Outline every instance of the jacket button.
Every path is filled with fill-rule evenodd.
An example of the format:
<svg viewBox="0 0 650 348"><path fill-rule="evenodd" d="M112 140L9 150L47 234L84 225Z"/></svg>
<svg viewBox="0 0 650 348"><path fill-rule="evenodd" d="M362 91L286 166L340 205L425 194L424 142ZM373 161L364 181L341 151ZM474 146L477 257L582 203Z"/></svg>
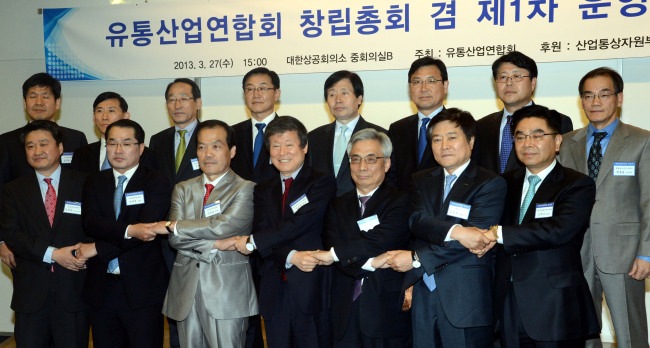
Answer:
<svg viewBox="0 0 650 348"><path fill-rule="evenodd" d="M199 263L196 263L196 267L199 268Z"/></svg>

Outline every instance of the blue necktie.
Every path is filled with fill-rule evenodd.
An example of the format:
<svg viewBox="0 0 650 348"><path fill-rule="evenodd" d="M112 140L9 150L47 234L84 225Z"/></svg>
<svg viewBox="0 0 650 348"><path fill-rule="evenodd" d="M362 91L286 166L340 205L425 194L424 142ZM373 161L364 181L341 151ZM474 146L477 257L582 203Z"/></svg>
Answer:
<svg viewBox="0 0 650 348"><path fill-rule="evenodd" d="M256 136L254 141L253 156L253 167L255 167L260 153L263 145L263 134L264 136L263 130L267 124L263 123L256 123L255 126L257 128L258 132Z"/></svg>
<svg viewBox="0 0 650 348"><path fill-rule="evenodd" d="M121 209L121 204L124 191L123 189L123 185L127 178L125 175L120 175L118 178L118 183L114 193L114 199L113 201L116 221L118 219ZM113 258L115 259L110 260L108 266L108 273L112 273L119 267L118 258Z"/></svg>
<svg viewBox="0 0 650 348"><path fill-rule="evenodd" d="M504 173L512 147L512 143L513 141L511 133L511 120L512 116L508 114L506 124L503 130L501 142L500 159L500 169L499 173Z"/></svg>
<svg viewBox="0 0 650 348"><path fill-rule="evenodd" d="M418 164L421 162L424 152L427 146L427 134L426 136L427 124L429 123L430 119L426 117L422 119L422 123L420 129L419 137L418 142Z"/></svg>
<svg viewBox="0 0 650 348"><path fill-rule="evenodd" d="M532 175L528 177L529 187L521 206L519 216L519 225L522 221L530 204L532 201L535 194L535 186L542 180L536 175Z"/></svg>

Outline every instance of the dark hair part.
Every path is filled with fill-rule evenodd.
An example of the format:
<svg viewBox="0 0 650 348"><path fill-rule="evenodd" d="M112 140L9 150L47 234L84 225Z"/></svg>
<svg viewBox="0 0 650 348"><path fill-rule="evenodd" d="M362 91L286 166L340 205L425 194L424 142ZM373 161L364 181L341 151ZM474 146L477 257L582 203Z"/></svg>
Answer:
<svg viewBox="0 0 650 348"><path fill-rule="evenodd" d="M113 127L126 128L130 128L134 130L134 134L135 138L138 143L144 144L145 133L142 127L136 122L132 120L128 119L121 119L111 124L107 127L105 135L105 139L108 140L110 131Z"/></svg>
<svg viewBox="0 0 650 348"><path fill-rule="evenodd" d="M511 124L511 132L514 137L518 123L522 120L526 118L534 117L544 119L552 132L557 133L561 133L561 124L562 122L560 114L557 111L548 109L549 108L537 104L527 106L518 110L512 115Z"/></svg>
<svg viewBox="0 0 650 348"><path fill-rule="evenodd" d="M61 144L63 138L63 134L59 126L55 122L47 120L37 120L27 124L20 135L20 140L24 147L26 137L30 132L41 130L46 131L50 133L54 139L57 145Z"/></svg>
<svg viewBox="0 0 650 348"><path fill-rule="evenodd" d="M264 143L267 149L271 148L270 147L269 142L269 138L274 135L279 134L285 133L289 131L296 131L299 139L301 148L305 148L308 142L308 134L306 129L304 125L297 119L291 116L278 116L273 119L268 125L264 134Z"/></svg>
<svg viewBox="0 0 650 348"><path fill-rule="evenodd" d="M593 78L600 76L605 76L610 77L612 81L614 86L614 92L617 94L623 92L624 84L623 80L619 73L612 69L607 67L599 67L589 72L580 79L579 86L579 92L582 96L585 81L588 79Z"/></svg>
<svg viewBox="0 0 650 348"><path fill-rule="evenodd" d="M529 73L530 79L538 77L538 71L536 63L533 59L529 57L518 51L512 51L507 54L500 57L492 63L492 70L493 78L496 80L499 68L504 63L510 63L521 69L526 69Z"/></svg>
<svg viewBox="0 0 650 348"><path fill-rule="evenodd" d="M408 82L411 82L411 78L414 73L419 69L426 66L436 66L440 70L442 81L448 81L448 75L446 66L442 60L430 57L431 56L426 56L416 60L412 63L410 68L408 72Z"/></svg>
<svg viewBox="0 0 650 348"><path fill-rule="evenodd" d="M207 121L200 122L196 128L195 131L197 135L197 139L201 131L205 129L210 129L221 128L225 130L226 134L226 142L229 149L231 149L234 145L235 133L233 128L226 123L220 120L205 120Z"/></svg>
<svg viewBox="0 0 650 348"><path fill-rule="evenodd" d="M431 143L433 128L439 123L446 121L450 122L461 128L466 137L468 144L473 136L475 138L477 123L471 113L457 108L447 108L449 109L444 109L438 114L432 118L427 127L427 140Z"/></svg>
<svg viewBox="0 0 650 348"><path fill-rule="evenodd" d="M264 67L259 67L254 69L253 69L246 73L243 78L242 83L242 87L245 91L247 81L251 76L256 75L268 75L271 80L272 85L276 89L280 89L280 79L277 73L268 69Z"/></svg>
<svg viewBox="0 0 650 348"><path fill-rule="evenodd" d="M122 112L127 112L128 110L128 105L125 99L119 94L115 92L108 91L102 93L97 96L93 104L93 113L98 104L100 103L107 100L114 99L118 100L121 108Z"/></svg>
<svg viewBox="0 0 650 348"><path fill-rule="evenodd" d="M26 99L27 95L29 89L33 87L49 87L55 99L59 99L61 96L61 85L59 81L50 75L44 72L40 72L42 73L37 73L28 78L24 83L22 87L23 93L23 99Z"/></svg>
<svg viewBox="0 0 650 348"><path fill-rule="evenodd" d="M348 79L351 83L354 91L355 97L364 96L364 89L362 81L360 77L356 73L349 71L345 70L341 70L334 73L329 76L326 80L324 86L324 99L327 100L328 90L335 84L344 79Z"/></svg>
<svg viewBox="0 0 650 348"><path fill-rule="evenodd" d="M194 80L192 80L188 78L177 78L167 86L165 93L165 100L166 98L167 100L169 91L172 85L178 83L183 83L187 84L191 86L192 94L193 99L197 99L201 98L201 92L199 87Z"/></svg>

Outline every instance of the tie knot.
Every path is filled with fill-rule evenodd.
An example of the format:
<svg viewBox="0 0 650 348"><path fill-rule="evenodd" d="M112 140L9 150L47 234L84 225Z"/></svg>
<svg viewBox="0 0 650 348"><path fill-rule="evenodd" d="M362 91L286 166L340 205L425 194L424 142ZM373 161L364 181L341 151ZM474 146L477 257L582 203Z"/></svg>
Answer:
<svg viewBox="0 0 650 348"><path fill-rule="evenodd" d="M178 130L178 135L179 133L180 137L184 138L184 137L187 132L187 130Z"/></svg>
<svg viewBox="0 0 650 348"><path fill-rule="evenodd" d="M455 180L456 179L456 175L455 174L451 174L446 176L446 183L447 185L451 185Z"/></svg>
<svg viewBox="0 0 650 348"><path fill-rule="evenodd" d="M44 178L43 180L49 185L51 185L51 183L53 179L51 178Z"/></svg>
<svg viewBox="0 0 650 348"><path fill-rule="evenodd" d="M509 124L507 125L511 124L512 115L508 115L506 118L506 124Z"/></svg>
<svg viewBox="0 0 650 348"><path fill-rule="evenodd" d="M607 136L607 132L594 132L593 135L595 140L593 141L597 142L600 142L603 138Z"/></svg>
<svg viewBox="0 0 650 348"><path fill-rule="evenodd" d="M362 206L365 206L366 202L370 199L371 196L369 195L367 196L359 196L358 198Z"/></svg>
<svg viewBox="0 0 650 348"><path fill-rule="evenodd" d="M541 180L537 175L532 175L528 177L528 179L530 186L534 186L538 184Z"/></svg>
<svg viewBox="0 0 650 348"><path fill-rule="evenodd" d="M289 189L288 188L292 183L294 179L290 177L290 178L283 179L283 180L285 184L285 190Z"/></svg>
<svg viewBox="0 0 650 348"><path fill-rule="evenodd" d="M428 123L430 122L430 118L426 117L422 119L422 126L420 127L425 128L426 128Z"/></svg>
<svg viewBox="0 0 650 348"><path fill-rule="evenodd" d="M124 185L122 184L126 181L127 177L124 175L120 175L118 178L118 184L119 186Z"/></svg>
<svg viewBox="0 0 650 348"><path fill-rule="evenodd" d="M255 126L257 128L258 132L263 132L261 131L265 128L266 124L261 122L260 123L256 123Z"/></svg>
<svg viewBox="0 0 650 348"><path fill-rule="evenodd" d="M205 187L207 192L211 192L213 190L214 186L214 185L208 183L204 185L206 186Z"/></svg>

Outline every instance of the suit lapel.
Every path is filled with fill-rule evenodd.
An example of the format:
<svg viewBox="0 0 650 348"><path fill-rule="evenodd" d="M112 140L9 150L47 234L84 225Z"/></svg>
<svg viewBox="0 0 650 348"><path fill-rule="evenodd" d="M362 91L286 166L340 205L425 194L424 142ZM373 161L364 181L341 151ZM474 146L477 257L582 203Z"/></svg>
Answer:
<svg viewBox="0 0 650 348"><path fill-rule="evenodd" d="M39 223L49 227L49 221L45 207L39 184L35 173L32 174L29 179L30 183L25 189L25 197L34 197L34 200L39 203L32 205L34 212L33 216L35 216ZM55 214L56 217L56 211Z"/></svg>
<svg viewBox="0 0 650 348"><path fill-rule="evenodd" d="M442 167L435 168L435 170L431 172L432 179L426 182L428 187L424 187L427 192L432 192L433 194L427 196L431 202L432 206L432 211L437 212L439 217L441 213L443 208L443 203L444 187L443 189L444 181L444 171Z"/></svg>
<svg viewBox="0 0 650 348"><path fill-rule="evenodd" d="M126 194L139 191L139 189L145 186L144 178L145 180L144 168L141 164L136 170L126 186L123 191L123 197L121 203L120 215L117 220L124 216L126 209ZM115 189L115 183L113 183L113 193ZM147 203L145 200L145 204ZM113 195L109 196L112 197Z"/></svg>
<svg viewBox="0 0 650 348"><path fill-rule="evenodd" d="M564 168L557 162L555 167L548 175L538 188L524 216L522 223L531 221L535 218L536 205L542 203L555 203L551 200L561 188L559 183L561 182L564 176ZM523 180L522 182L522 188L523 186Z"/></svg>
<svg viewBox="0 0 650 348"><path fill-rule="evenodd" d="M586 151L587 131L587 127L585 127L573 135L572 139L575 143L570 144L570 151L569 151L577 169L583 173L588 173L586 160L587 156Z"/></svg>
<svg viewBox="0 0 650 348"><path fill-rule="evenodd" d="M411 157L414 164L414 168L419 168L418 157L418 137L420 125L418 114L414 114L416 115L412 115L408 121L407 129L407 142L409 142L410 151L406 155ZM417 132L410 134L408 134L414 130Z"/></svg>
<svg viewBox="0 0 650 348"><path fill-rule="evenodd" d="M195 130L190 138L185 151L178 171L176 177L179 177L183 173L187 171L191 172L193 170L190 166L191 159L196 157L197 149L197 137L196 126ZM198 123L197 126L198 128Z"/></svg>
<svg viewBox="0 0 650 348"><path fill-rule="evenodd" d="M244 161L252 174L253 170L253 161L252 157L253 153L252 142L253 142L252 135L252 127L250 119L244 125L243 130L243 134L236 135L242 139L240 146L242 147L237 149L237 155L240 155L244 157ZM260 157L261 159L261 152Z"/></svg>
<svg viewBox="0 0 650 348"><path fill-rule="evenodd" d="M201 218L203 210L203 200L205 195L204 190L203 179L203 175L191 180L197 180L191 185L190 196L185 202L185 204L193 204L194 208L194 218Z"/></svg>
<svg viewBox="0 0 650 348"><path fill-rule="evenodd" d="M328 170L330 173L334 173L333 156L333 152L335 140L336 130L336 120L329 125L324 129L325 137L325 146L319 151L324 151Z"/></svg>
<svg viewBox="0 0 650 348"><path fill-rule="evenodd" d="M171 178L174 179L176 171L175 170L175 158L176 148L174 147L175 127L171 127L165 135L166 140L164 144L168 144L168 149L164 152L167 154L163 157L167 159L167 168L169 173L172 173Z"/></svg>
<svg viewBox="0 0 650 348"><path fill-rule="evenodd" d="M474 182L476 171L475 167L471 162L465 170L456 181L450 191L444 203L444 207L448 207L450 201L454 201L461 202L465 201L464 197ZM443 196L444 194L444 187L443 189Z"/></svg>
<svg viewBox="0 0 650 348"><path fill-rule="evenodd" d="M65 206L66 194L69 190L70 182L69 184L70 177L69 179L68 173L63 167L62 169L57 194L57 203L56 203L54 220L52 225L52 229L54 230L58 222L62 217L63 211Z"/></svg>
<svg viewBox="0 0 650 348"><path fill-rule="evenodd" d="M613 169L613 162L620 157L629 144L625 139L629 136L628 130L620 120L618 125L615 129L611 137L601 164L596 182L596 186L597 190L600 185L610 174L609 174Z"/></svg>
<svg viewBox="0 0 650 348"><path fill-rule="evenodd" d="M364 211L364 215L360 217L363 218L370 216L375 215L378 208L387 198L388 190L385 183L382 183L380 186L366 203L366 207ZM357 214L360 214L360 208L358 198L355 199L356 206L356 210Z"/></svg>

